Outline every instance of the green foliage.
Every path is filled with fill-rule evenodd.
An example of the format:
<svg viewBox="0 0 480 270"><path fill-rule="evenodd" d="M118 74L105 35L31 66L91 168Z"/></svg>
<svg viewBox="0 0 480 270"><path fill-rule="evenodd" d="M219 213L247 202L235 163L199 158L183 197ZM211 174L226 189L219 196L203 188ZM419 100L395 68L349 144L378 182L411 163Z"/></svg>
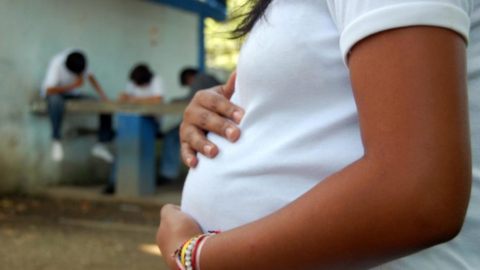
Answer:
<svg viewBox="0 0 480 270"><path fill-rule="evenodd" d="M235 15L244 13L248 7L246 5L249 0L228 0L227 5L229 12L229 17L234 19L230 19L225 22L216 22L215 20L208 18L205 22L205 36L206 58L206 64L209 69L219 69L229 71L233 71L236 67L241 46L241 40L234 40L230 39L231 33L237 26L241 22L241 18L235 18Z"/></svg>

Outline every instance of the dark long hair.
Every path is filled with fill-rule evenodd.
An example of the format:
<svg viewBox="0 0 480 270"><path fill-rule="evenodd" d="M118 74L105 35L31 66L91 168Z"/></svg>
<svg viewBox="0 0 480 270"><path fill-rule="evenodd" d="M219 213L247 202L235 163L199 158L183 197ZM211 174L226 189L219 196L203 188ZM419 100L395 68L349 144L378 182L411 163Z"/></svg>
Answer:
<svg viewBox="0 0 480 270"><path fill-rule="evenodd" d="M264 14L269 5L273 0L251 0L246 3L246 5L253 5L250 11L244 14L240 14L234 15L234 19L241 18L241 21L237 28L233 31L232 35L234 39L243 37L247 35L252 29L255 24Z"/></svg>

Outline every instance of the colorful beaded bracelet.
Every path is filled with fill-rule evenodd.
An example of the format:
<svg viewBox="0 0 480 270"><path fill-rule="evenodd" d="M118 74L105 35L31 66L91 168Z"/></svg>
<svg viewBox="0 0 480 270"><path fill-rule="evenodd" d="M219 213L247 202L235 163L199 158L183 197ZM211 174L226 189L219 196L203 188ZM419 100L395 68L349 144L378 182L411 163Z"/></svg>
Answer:
<svg viewBox="0 0 480 270"><path fill-rule="evenodd" d="M204 243L206 239L216 234L220 233L220 231L210 231L206 234L198 235L186 241L172 254L172 258L176 263L178 267L178 270L200 270L200 253Z"/></svg>

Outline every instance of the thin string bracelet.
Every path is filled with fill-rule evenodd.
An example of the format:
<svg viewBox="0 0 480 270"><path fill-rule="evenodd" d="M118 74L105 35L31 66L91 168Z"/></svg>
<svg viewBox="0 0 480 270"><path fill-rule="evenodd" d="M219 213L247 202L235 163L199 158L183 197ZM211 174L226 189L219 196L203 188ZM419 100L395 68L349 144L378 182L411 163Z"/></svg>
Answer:
<svg viewBox="0 0 480 270"><path fill-rule="evenodd" d="M177 265L178 269L179 270L186 270L185 268L178 257L175 257L175 261Z"/></svg>
<svg viewBox="0 0 480 270"><path fill-rule="evenodd" d="M195 270L199 270L201 269L200 266L201 252L205 243L208 239L209 238L219 233L219 232L217 233L213 233L205 236L205 237L201 243L200 243L196 253L196 261Z"/></svg>
<svg viewBox="0 0 480 270"><path fill-rule="evenodd" d="M193 265L194 269L197 269L197 261L198 257L197 252L198 252L198 248L203 240L207 237L207 235L203 235L199 237L193 250L192 257L192 267Z"/></svg>
<svg viewBox="0 0 480 270"><path fill-rule="evenodd" d="M171 255L172 261L173 259L179 268L177 269L179 270L186 270L183 265L181 261L182 255L182 251L183 247L192 239L187 239L186 241L182 243L182 245Z"/></svg>
<svg viewBox="0 0 480 270"><path fill-rule="evenodd" d="M185 241L171 256L172 259L178 267L178 270L198 270L199 268L200 253L205 242L208 238L216 234L220 233L220 231L210 231L206 234L198 235L191 238Z"/></svg>

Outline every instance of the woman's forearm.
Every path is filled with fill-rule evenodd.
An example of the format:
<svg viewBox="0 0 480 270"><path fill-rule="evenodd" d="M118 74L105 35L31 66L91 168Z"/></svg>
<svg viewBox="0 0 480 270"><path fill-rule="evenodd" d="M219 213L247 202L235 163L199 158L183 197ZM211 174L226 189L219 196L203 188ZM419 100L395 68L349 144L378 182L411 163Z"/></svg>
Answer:
<svg viewBox="0 0 480 270"><path fill-rule="evenodd" d="M414 175L401 169L389 169L375 160L363 158L357 162L326 179L310 191L289 205L277 212L260 220L213 237L206 242L202 256L202 269L207 270L228 269L232 270L241 269L365 269L451 239L460 229L463 216L459 216L455 210L450 211L446 205L457 198L456 194L466 192L454 187L445 193L447 186L451 186L451 174L446 175L435 174L428 178L422 178L422 174ZM414 180L404 181L413 176Z"/></svg>

